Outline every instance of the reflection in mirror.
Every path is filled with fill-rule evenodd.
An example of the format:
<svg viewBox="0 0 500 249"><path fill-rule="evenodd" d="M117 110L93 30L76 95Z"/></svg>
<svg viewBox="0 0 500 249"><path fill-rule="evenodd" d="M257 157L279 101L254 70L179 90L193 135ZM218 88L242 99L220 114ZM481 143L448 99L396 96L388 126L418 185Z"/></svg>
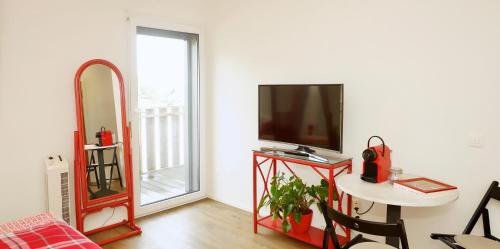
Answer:
<svg viewBox="0 0 500 249"><path fill-rule="evenodd" d="M112 69L102 64L95 64L86 68L81 76L81 94L83 109L85 147L84 147L87 157L86 175L88 195L90 199L95 199L112 195L119 193L126 192L125 181L123 175L124 170L123 135L122 126L120 84L118 78Z"/></svg>

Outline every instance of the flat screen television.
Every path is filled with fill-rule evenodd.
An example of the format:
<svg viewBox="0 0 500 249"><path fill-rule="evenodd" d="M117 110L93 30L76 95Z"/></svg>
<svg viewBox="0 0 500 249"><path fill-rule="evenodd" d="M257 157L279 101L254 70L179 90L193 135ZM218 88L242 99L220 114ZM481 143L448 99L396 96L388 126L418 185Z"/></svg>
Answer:
<svg viewBox="0 0 500 249"><path fill-rule="evenodd" d="M259 130L258 132L259 140L265 140L299 145L299 150L303 150L307 152L313 152L309 146L342 152L343 112L343 84L326 84L324 85L259 85L258 93L259 97L259 109L258 114Z"/></svg>

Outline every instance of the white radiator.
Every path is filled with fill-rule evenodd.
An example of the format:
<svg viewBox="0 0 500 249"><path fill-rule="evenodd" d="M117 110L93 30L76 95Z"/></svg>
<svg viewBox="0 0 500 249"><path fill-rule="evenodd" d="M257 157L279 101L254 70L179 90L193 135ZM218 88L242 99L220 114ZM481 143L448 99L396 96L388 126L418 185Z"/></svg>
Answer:
<svg viewBox="0 0 500 249"><path fill-rule="evenodd" d="M48 211L57 217L63 220L70 225L70 196L69 181L68 164L66 159L59 155L51 155L46 160L46 179L47 189Z"/></svg>

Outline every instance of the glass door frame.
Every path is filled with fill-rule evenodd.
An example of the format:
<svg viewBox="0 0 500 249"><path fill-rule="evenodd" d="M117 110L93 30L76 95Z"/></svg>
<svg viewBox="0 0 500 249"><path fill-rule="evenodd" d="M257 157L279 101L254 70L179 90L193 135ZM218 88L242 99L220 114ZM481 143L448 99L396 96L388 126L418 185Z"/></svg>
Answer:
<svg viewBox="0 0 500 249"><path fill-rule="evenodd" d="M203 128L204 118L204 103L206 99L202 93L203 85L203 55L204 51L203 46L203 35L200 29L188 26L171 24L169 20L153 19L140 17L128 18L130 25L129 49L131 54L130 59L130 79L129 95L130 93L129 115L131 122L132 163L133 167L135 217L139 217L155 213L206 198L207 197L206 186L205 155L203 147L205 132ZM136 48L137 27L142 27L187 33L198 34L198 49L197 90L192 92L191 97L191 105L195 99L197 114L193 119L192 124L196 133L194 141L190 138L191 142L198 143L198 146L191 146L195 149L189 154L196 155L191 160L198 160L199 168L200 190L143 206L141 206L141 185L140 162L140 153L141 149L140 138L140 116L138 110L138 88Z"/></svg>

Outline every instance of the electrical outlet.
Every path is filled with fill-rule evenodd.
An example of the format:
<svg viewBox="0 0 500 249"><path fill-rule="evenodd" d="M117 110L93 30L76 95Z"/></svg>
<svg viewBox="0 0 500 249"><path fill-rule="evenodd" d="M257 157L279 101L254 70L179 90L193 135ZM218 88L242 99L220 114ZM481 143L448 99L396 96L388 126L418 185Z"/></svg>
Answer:
<svg viewBox="0 0 500 249"><path fill-rule="evenodd" d="M469 135L469 147L476 148L482 148L483 146L483 134L479 132L471 132Z"/></svg>
<svg viewBox="0 0 500 249"><path fill-rule="evenodd" d="M356 198L353 198L352 200L353 208L356 209L357 207L358 211L361 207L361 203L360 199Z"/></svg>

